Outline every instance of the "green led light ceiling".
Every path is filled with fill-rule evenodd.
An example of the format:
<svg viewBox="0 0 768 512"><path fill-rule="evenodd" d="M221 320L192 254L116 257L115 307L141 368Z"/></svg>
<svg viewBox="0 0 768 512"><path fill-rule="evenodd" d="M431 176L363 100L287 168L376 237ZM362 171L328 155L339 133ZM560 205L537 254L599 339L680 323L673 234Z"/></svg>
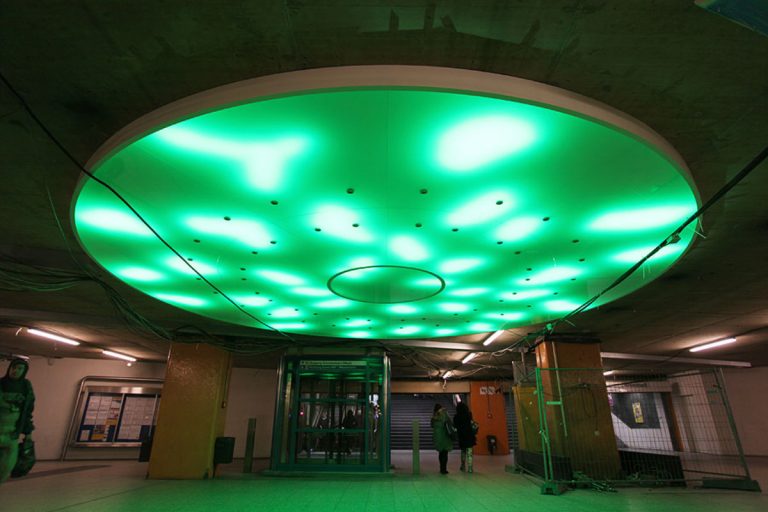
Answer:
<svg viewBox="0 0 768 512"><path fill-rule="evenodd" d="M72 209L82 247L98 262L124 282L168 304L226 322L295 333L351 338L420 338L471 334L537 323L563 315L603 289L660 242L697 208L697 197L675 152L635 131L609 122L622 117L593 106L590 111L519 100L516 96L438 86L375 86L312 88L311 75L297 88L189 109L170 109L154 117L165 121L112 141L91 166L97 177L114 187L183 258L170 251L120 199L94 180L83 180ZM667 246L600 304L631 292L659 276L684 253L693 238L693 224L676 244Z"/></svg>

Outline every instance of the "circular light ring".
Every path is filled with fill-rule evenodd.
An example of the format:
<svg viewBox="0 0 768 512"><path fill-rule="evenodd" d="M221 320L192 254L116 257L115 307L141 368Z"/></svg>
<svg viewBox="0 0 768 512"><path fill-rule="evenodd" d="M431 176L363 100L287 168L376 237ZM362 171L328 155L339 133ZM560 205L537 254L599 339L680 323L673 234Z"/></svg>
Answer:
<svg viewBox="0 0 768 512"><path fill-rule="evenodd" d="M110 139L88 163L93 172L120 192L185 259L176 257L116 198L93 181L82 180L73 202L73 221L81 244L96 261L131 285L170 304L223 321L259 327L257 319L289 332L353 338L431 337L464 334L541 322L562 315L566 305L581 304L624 272L633 256L659 243L697 207L699 197L681 158L665 141L646 126L607 107L550 86L504 76L460 70L401 66L368 66L294 72L234 84L186 98L139 119ZM425 273L423 295L415 282L383 302L378 291L348 293L329 283L356 268L400 268ZM592 307L625 295L658 276L684 253L693 238L693 224L675 245L654 257L643 269Z"/></svg>
<svg viewBox="0 0 768 512"><path fill-rule="evenodd" d="M375 265L346 269L336 274L329 279L327 285L329 290L341 297L359 302L375 304L393 304L420 301L433 297L445 289L445 281L438 275L427 270L411 267L391 265Z"/></svg>

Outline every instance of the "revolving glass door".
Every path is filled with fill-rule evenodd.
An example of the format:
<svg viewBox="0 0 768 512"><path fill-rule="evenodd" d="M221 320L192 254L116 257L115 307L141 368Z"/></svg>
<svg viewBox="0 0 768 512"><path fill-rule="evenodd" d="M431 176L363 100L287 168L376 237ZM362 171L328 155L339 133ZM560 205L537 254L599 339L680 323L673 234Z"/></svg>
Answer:
<svg viewBox="0 0 768 512"><path fill-rule="evenodd" d="M389 429L388 360L383 356L350 357L286 356L282 364L274 434L272 468L277 470L324 471L386 471L389 467L388 433Z"/></svg>

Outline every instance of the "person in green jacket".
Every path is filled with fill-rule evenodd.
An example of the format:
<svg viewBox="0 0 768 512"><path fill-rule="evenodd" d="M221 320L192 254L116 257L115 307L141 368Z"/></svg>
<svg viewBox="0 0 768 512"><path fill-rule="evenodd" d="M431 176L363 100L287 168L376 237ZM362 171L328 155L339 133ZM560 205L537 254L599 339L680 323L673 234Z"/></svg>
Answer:
<svg viewBox="0 0 768 512"><path fill-rule="evenodd" d="M434 410L431 419L431 425L433 433L433 441L435 448L439 453L440 471L441 474L448 474L447 467L448 453L453 447L453 438L451 433L455 432L452 422L445 409L439 404L435 404Z"/></svg>
<svg viewBox="0 0 768 512"><path fill-rule="evenodd" d="M32 415L35 399L31 384L25 377L29 367L26 360L18 358L12 360L9 365L6 376L0 379L0 483L5 482L9 477L16 464L18 453L19 437L23 434L25 439L31 439L31 433L34 428L32 421Z"/></svg>

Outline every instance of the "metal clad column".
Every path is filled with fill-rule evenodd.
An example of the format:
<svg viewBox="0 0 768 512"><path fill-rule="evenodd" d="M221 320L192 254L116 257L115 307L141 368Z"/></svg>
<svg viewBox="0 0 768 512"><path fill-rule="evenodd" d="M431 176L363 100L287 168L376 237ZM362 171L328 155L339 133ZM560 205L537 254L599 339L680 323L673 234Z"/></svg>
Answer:
<svg viewBox="0 0 768 512"><path fill-rule="evenodd" d="M231 355L221 349L203 344L188 344L174 343L171 347L148 471L148 479L205 479L213 476L214 443L217 437L223 435L229 379L231 368Z"/></svg>

